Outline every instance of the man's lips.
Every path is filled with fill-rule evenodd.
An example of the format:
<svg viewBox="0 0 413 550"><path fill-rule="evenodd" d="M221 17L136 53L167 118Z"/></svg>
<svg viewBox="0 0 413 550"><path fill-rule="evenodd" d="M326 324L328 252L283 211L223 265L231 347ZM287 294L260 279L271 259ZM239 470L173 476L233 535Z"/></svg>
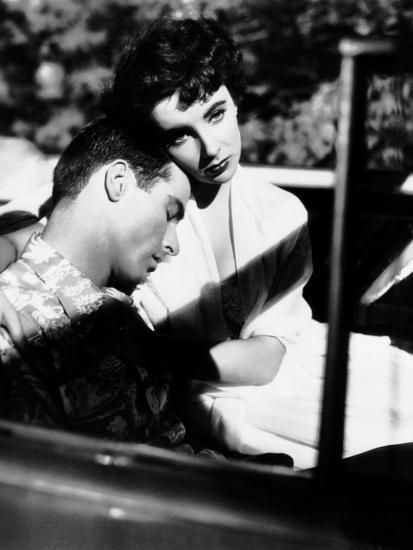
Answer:
<svg viewBox="0 0 413 550"><path fill-rule="evenodd" d="M153 272L157 269L158 265L158 264L161 260L162 259L158 259L154 257L152 259L152 264L148 267L147 271L149 272Z"/></svg>

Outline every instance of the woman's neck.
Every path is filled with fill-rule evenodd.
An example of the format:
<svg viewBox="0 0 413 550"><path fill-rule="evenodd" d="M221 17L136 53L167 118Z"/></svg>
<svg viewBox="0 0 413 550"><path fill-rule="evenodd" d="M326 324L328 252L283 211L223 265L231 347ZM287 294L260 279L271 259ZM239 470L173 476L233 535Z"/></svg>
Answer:
<svg viewBox="0 0 413 550"><path fill-rule="evenodd" d="M200 182L192 182L192 193L198 207L201 210L207 209L213 205L224 202L227 203L230 190L230 182L223 184L207 184Z"/></svg>

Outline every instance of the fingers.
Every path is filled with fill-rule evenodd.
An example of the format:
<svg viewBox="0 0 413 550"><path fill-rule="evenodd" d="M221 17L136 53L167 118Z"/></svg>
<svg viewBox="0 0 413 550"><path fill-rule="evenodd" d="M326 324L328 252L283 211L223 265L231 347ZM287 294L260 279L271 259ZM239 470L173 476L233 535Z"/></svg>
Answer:
<svg viewBox="0 0 413 550"><path fill-rule="evenodd" d="M24 346L26 342L26 339L24 334L23 327L18 314L14 309L4 294L0 290L0 325L4 326L8 331L13 341L16 345L18 347Z"/></svg>

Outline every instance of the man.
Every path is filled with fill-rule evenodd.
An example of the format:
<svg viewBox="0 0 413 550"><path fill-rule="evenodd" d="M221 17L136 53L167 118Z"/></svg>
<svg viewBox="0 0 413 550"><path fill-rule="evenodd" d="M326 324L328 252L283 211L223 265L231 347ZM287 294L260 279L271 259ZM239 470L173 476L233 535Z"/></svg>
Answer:
<svg viewBox="0 0 413 550"><path fill-rule="evenodd" d="M150 332L129 295L166 256L179 253L175 227L182 218L190 192L189 181L182 171L160 151L147 152L127 132L102 117L84 128L63 153L54 171L53 209L43 234L32 236L20 260L8 267L0 276L0 287L17 313L28 344L18 351L5 328L0 329L1 378L0 412L3 417L25 422L50 426L117 439L144 442L174 447L182 443L185 433L184 427L172 411L168 399L170 372L153 363L145 339Z"/></svg>

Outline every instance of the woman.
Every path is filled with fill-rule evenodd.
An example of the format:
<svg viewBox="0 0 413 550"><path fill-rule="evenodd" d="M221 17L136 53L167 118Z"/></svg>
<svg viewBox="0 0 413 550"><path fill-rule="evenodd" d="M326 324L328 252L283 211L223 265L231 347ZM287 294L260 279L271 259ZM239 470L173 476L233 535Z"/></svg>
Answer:
<svg viewBox="0 0 413 550"><path fill-rule="evenodd" d="M162 142L172 158L191 178L193 196L179 234L181 255L159 268L148 287L140 289L139 297L155 325L179 338L198 342L198 356L191 351L193 381L189 384L182 382L179 392L187 418L198 432L202 427L229 448L243 453L292 452L295 446L245 424L245 401L255 391L254 387L271 382L275 377L289 347L293 345L310 320L311 312L301 293L311 273L311 257L306 224L308 215L299 200L289 193L265 182L247 180L239 164L241 147L236 108L243 90L244 78L240 50L215 21L208 19L160 19L149 23L144 32L137 33L120 54L112 83L104 99L106 114L121 120L133 131L145 130L146 137L157 145Z"/></svg>

